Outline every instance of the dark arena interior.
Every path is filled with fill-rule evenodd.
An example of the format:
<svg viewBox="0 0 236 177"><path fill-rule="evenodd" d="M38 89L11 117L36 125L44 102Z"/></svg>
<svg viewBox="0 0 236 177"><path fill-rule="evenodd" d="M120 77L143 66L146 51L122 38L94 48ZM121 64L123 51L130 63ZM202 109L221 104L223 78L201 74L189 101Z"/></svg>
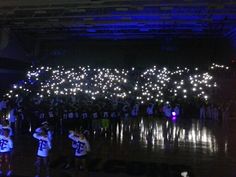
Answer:
<svg viewBox="0 0 236 177"><path fill-rule="evenodd" d="M169 177L236 177L236 6L236 0L37 0L0 0L0 176L25 177Z"/></svg>

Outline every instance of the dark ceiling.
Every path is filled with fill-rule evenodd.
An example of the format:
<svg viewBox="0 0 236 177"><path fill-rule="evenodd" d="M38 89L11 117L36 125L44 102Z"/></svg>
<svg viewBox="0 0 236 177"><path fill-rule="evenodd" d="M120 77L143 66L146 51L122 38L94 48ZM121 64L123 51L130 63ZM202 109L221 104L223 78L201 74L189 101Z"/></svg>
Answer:
<svg viewBox="0 0 236 177"><path fill-rule="evenodd" d="M139 38L150 39L166 36L183 37L231 37L235 35L236 27L236 0L143 0L1 0L0 5L0 25L17 33L26 34L31 35L40 39L73 37L99 39L135 39Z"/></svg>

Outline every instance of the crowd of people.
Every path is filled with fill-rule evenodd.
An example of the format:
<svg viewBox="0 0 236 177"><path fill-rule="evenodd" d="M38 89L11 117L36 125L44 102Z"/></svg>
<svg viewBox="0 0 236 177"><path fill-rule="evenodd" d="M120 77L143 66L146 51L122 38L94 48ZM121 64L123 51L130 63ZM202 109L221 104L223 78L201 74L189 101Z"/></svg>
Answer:
<svg viewBox="0 0 236 177"><path fill-rule="evenodd" d="M84 167L86 167L86 155L90 150L89 144L83 131L76 129L79 127L88 131L93 130L98 131L102 129L109 129L109 126L114 122L120 121L121 119L136 118L141 116L149 118L164 117L171 118L174 120L178 117L196 116L203 120L207 119L218 120L222 118L224 112L219 106L211 104L206 104L217 85L210 71L216 69L222 69L229 70L227 66L213 64L208 71L201 71L197 68L192 69L176 67L173 71L166 68L153 67L142 71L138 71L134 68L129 70L121 69L97 68L86 67L70 68L66 68L59 66L57 68L47 67L33 67L27 74L27 78L13 85L12 89L6 93L0 103L0 112L3 123L0 139L0 169L4 161L8 166L7 176L11 176L12 170L10 160L13 147L13 143L10 137L14 136L15 131L22 134L34 132L33 135L39 142L36 164L36 176L38 177L42 166L44 164L47 176L49 176L48 158L48 152L52 147L53 134L59 133L63 134L69 132L69 137L73 142L74 154L76 158L76 165L81 161ZM76 131L69 131L74 128ZM48 124L51 126L50 130Z"/></svg>
<svg viewBox="0 0 236 177"><path fill-rule="evenodd" d="M5 101L0 102L0 110L6 114L7 107L13 109L9 112L15 111L18 118L18 126L23 132L36 127L41 122L47 120L58 128L62 126L62 122L67 119L72 120L102 119L105 118L130 117L160 115L171 117L172 113L185 115L190 114L199 116L198 110L200 106L208 102L211 97L217 89L217 80L214 75L228 71L229 67L214 63L206 69L181 67L178 66L171 69L156 66L143 70L139 70L134 68L128 69L106 68L93 68L89 66L73 68L67 68L62 66L52 67L40 66L42 67L32 67L27 73L27 77L23 80L13 85L11 90L6 93L4 97ZM86 129L92 128L92 121L83 121ZM210 117L201 109L200 118ZM14 124L14 118L9 121ZM216 108L214 112L218 112Z"/></svg>

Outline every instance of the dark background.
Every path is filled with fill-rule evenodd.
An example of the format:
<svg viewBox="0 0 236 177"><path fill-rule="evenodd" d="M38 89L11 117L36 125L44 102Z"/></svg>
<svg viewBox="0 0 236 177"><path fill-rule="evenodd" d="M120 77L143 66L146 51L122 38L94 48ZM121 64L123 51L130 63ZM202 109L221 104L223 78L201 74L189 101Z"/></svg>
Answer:
<svg viewBox="0 0 236 177"><path fill-rule="evenodd" d="M58 41L45 41L41 42L39 55L40 61L39 63L51 64L52 65L60 64L72 66L79 65L105 66L112 67L130 67L134 66L139 67L145 67L153 65L166 65L170 66L183 65L189 66L196 65L200 66L203 65L207 65L212 62L225 63L229 63L233 56L233 50L232 46L228 40L220 38L198 39L183 39L161 38L158 40L134 40L118 41L110 40L106 41L98 40L80 40Z"/></svg>

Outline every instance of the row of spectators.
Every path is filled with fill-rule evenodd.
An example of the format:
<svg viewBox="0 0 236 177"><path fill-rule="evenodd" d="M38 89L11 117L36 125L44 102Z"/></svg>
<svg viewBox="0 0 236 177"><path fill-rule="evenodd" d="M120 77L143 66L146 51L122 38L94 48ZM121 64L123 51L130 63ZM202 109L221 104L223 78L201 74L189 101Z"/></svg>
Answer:
<svg viewBox="0 0 236 177"><path fill-rule="evenodd" d="M200 105L206 102L217 87L217 83L213 76L217 69L224 70L230 69L223 65L212 64L206 72L197 68L194 69L177 67L171 70L167 68L154 66L143 71L139 71L134 68L130 70L120 69L83 67L73 68L66 68L59 66L55 68L49 67L33 67L28 71L26 79L13 85L13 89L6 93L4 100L0 101L0 111L5 118L8 117L12 125L14 125L17 117L18 122L17 127L24 132L36 128L42 121L49 121L59 129L66 120L108 119L114 119L144 116L150 117L155 116L161 116L170 117L175 116L190 117L199 116L199 109ZM210 108L205 110L203 106L200 111L200 117L203 119L207 118L219 120L223 111L214 105L214 110L211 105Z"/></svg>
<svg viewBox="0 0 236 177"><path fill-rule="evenodd" d="M174 117L189 118L200 118L202 121L207 119L220 121L226 115L228 111L222 107L215 104L201 105L181 102L181 104L158 104L154 103L144 104L139 104L134 102L131 104L128 102L118 102L103 100L98 100L91 102L79 101L79 99L72 104L70 100L74 100L68 95L66 99L61 99L57 98L56 100L49 102L49 100L43 101L39 104L37 100L26 102L31 104L26 104L22 102L18 105L11 102L3 103L9 106L1 110L1 114L5 117L9 119L11 127L17 127L18 132L26 133L34 129L44 121L48 121L53 127L53 129L59 132L66 132L70 128L78 127L78 123L85 129L92 129L107 128L110 121L117 121L124 119L141 117L152 118L170 118ZM17 126L16 124L17 119Z"/></svg>

